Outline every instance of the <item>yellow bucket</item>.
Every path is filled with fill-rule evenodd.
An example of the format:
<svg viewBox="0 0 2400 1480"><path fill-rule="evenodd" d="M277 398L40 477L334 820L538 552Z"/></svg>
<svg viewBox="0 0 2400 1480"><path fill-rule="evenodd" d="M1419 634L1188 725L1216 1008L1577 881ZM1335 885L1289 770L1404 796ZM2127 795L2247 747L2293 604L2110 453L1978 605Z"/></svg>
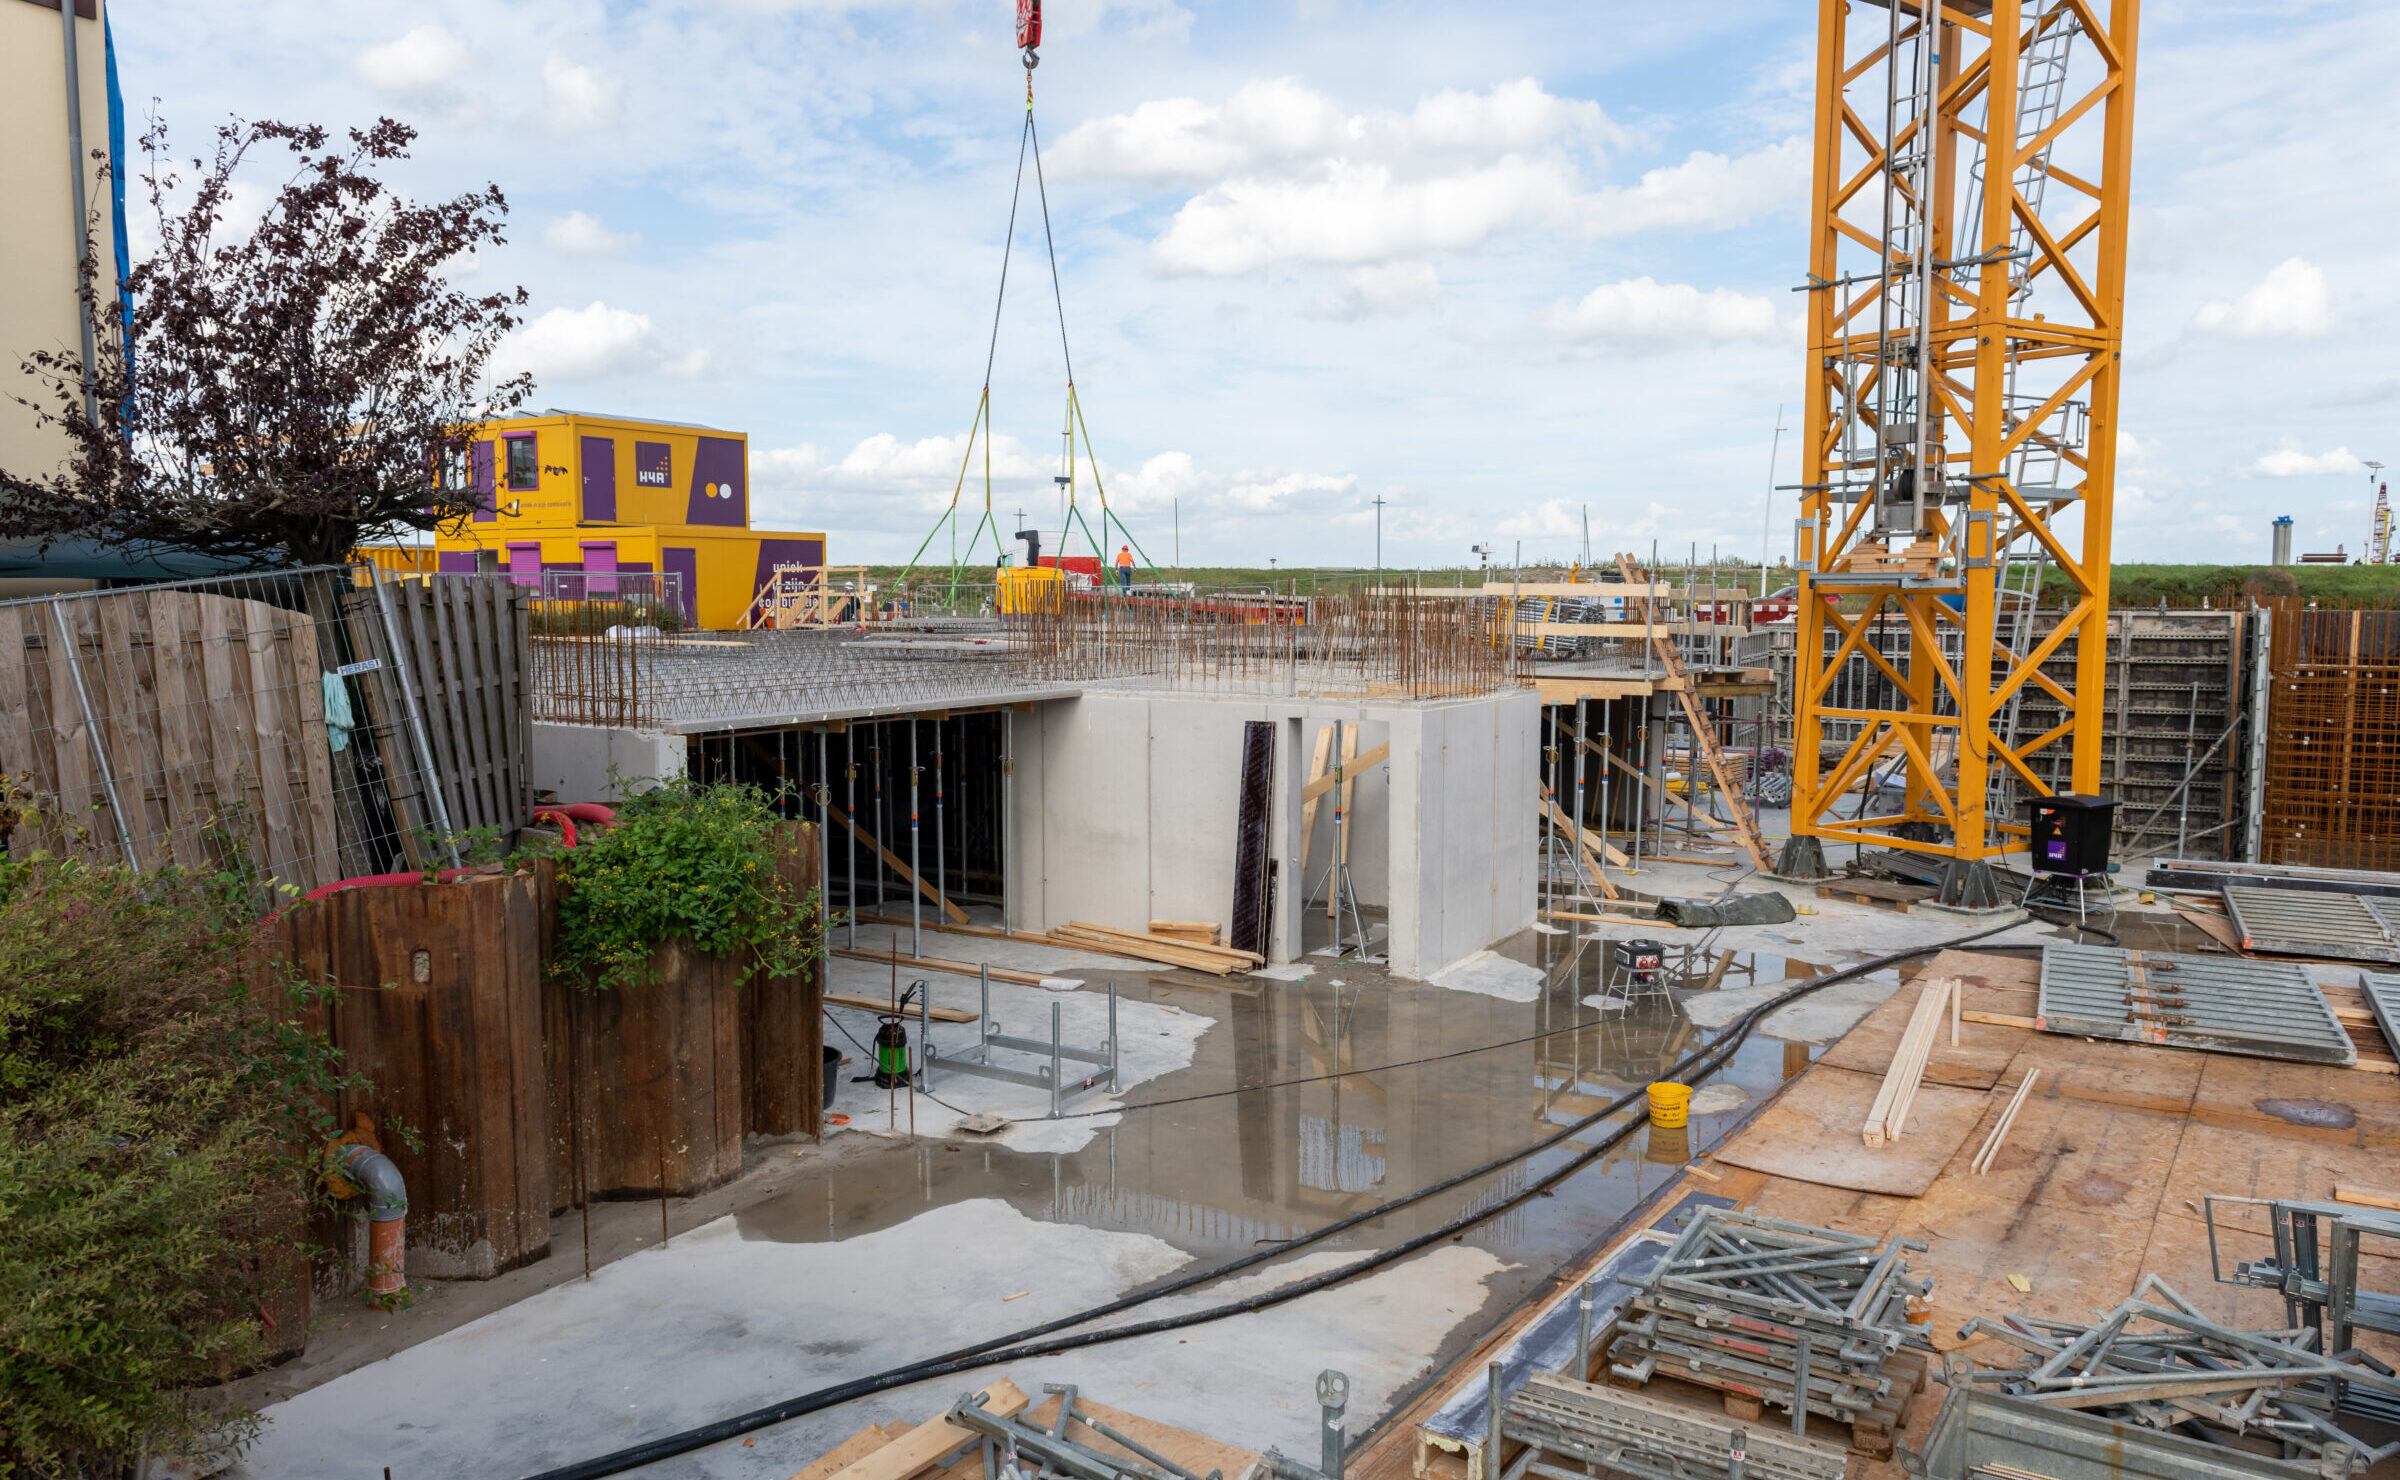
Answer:
<svg viewBox="0 0 2400 1480"><path fill-rule="evenodd" d="M1651 1124L1661 1128L1679 1128L1686 1125L1691 1091L1690 1087L1677 1083L1661 1081L1648 1085L1648 1096Z"/></svg>

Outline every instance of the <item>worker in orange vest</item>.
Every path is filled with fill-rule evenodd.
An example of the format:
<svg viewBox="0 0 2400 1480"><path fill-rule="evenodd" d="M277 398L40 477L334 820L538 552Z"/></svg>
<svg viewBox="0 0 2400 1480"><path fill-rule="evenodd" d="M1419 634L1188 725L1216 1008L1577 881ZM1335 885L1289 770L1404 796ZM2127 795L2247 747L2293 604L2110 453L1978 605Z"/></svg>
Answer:
<svg viewBox="0 0 2400 1480"><path fill-rule="evenodd" d="M1135 561L1128 545L1122 545L1114 560L1121 589L1129 593L1130 589Z"/></svg>

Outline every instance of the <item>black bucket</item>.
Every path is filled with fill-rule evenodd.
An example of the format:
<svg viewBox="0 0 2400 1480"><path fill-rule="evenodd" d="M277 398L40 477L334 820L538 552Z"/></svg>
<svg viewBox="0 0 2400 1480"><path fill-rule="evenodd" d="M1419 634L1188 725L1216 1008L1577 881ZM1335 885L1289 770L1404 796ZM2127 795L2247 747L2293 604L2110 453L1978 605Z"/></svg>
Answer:
<svg viewBox="0 0 2400 1480"><path fill-rule="evenodd" d="M841 1050L830 1046L823 1049L822 1099L824 1109L829 1112L834 1104L839 1082L839 1070L842 1058Z"/></svg>

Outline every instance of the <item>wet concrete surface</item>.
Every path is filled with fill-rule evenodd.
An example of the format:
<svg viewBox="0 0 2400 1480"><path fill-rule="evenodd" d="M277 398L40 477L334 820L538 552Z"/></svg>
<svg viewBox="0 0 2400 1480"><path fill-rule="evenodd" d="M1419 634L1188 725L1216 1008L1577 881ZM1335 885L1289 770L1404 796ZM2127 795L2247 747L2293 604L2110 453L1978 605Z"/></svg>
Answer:
<svg viewBox="0 0 2400 1480"><path fill-rule="evenodd" d="M345 1336L250 1389L261 1402L305 1394L274 1415L281 1430L244 1474L299 1473L278 1459L400 1451L427 1458L489 1441L565 1459L739 1408L739 1364L704 1392L662 1370L614 1419L584 1391L642 1357L612 1337L611 1260L643 1268L630 1320L652 1322L653 1348L722 1363L728 1349L753 1352L765 1398L944 1348L954 1331L988 1335L1029 1321L1041 1300L1004 1306L1005 1289L915 1289L910 1272L928 1236L956 1240L956 1214L1012 1242L1000 1276L1067 1310L1259 1249L1518 1151L1632 1095L1628 1108L1544 1151L1343 1234L1264 1274L1273 1280L1394 1243L1505 1200L1643 1113L1640 1090L1725 1031L1710 1003L1755 997L1871 954L1847 945L1789 955L1714 948L1700 932L1671 932L1657 984L1627 983L1605 938L1537 928L1494 949L1539 976L1526 1002L1392 978L1378 965L1311 955L1299 981L1055 963L1091 994L1113 979L1126 1006L1206 1019L1186 1065L1146 1078L1073 1150L1019 1151L956 1131L916 1139L855 1125L823 1143L759 1148L740 1182L674 1209L674 1252L640 1260L656 1211L632 1203L594 1212L600 1285L577 1282L578 1219L557 1219L552 1259L484 1286L443 1286L444 1319L344 1317ZM1565 1181L1387 1272L1307 1298L1268 1342L1344 1329L1362 1376L1356 1422L1469 1347L1487 1325L1737 1126L1847 1024L1811 1024L1784 1037L1758 1032L1696 1094L1690 1126L1672 1132L1644 1126ZM886 1308L909 1313L872 1351L807 1353L808 1332L745 1326L743 1282L786 1281L758 1299L792 1300L813 1249L890 1271L881 1295L820 1293L786 1321L831 1309L871 1327ZM492 1371L489 1413L367 1443L358 1399L395 1382L433 1402L468 1369ZM940 1396L906 1391L778 1434L771 1464L802 1460L861 1423L911 1415ZM1177 1419L1234 1439L1279 1384L1314 1375L1275 1367ZM1192 1377L1174 1345L1149 1353L1136 1345L1092 1354L1143 1387ZM1847 987L1838 1015L1852 1021L1902 984L1899 970ZM936 1077L925 1090L968 1109L987 1082ZM976 960L976 938L927 932L927 952ZM1779 927L1792 942L1847 939L1836 920ZM657 1473L751 1474L723 1454ZM1416 1315L1404 1330L1371 1324L1397 1298ZM354 1369L397 1351L404 1368L388 1379ZM1925 940L1973 928L1938 920L1912 927ZM1096 1256L1114 1260L1108 1279L1078 1271ZM346 1451L322 1436L328 1424L358 1442Z"/></svg>

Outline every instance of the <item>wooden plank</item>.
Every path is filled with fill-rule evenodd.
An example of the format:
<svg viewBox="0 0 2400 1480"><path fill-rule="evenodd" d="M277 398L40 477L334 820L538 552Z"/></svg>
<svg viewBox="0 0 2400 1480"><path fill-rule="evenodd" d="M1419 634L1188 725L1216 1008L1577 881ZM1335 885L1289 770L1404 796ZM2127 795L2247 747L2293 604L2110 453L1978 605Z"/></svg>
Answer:
<svg viewBox="0 0 2400 1480"><path fill-rule="evenodd" d="M461 629L466 617L467 588L474 578L440 579L429 583L429 606L434 630L438 635L435 674L439 676L439 689L428 706L427 721L449 731L454 768L450 780L450 823L455 832L463 833L485 825L492 803L483 786L487 757L478 728L471 724L467 709L466 684L472 650L471 637Z"/></svg>
<svg viewBox="0 0 2400 1480"><path fill-rule="evenodd" d="M1340 770L1327 772L1306 784L1302 791L1302 802L1306 802L1339 784L1353 771L1367 769L1388 759L1391 747L1387 741L1345 762Z"/></svg>
<svg viewBox="0 0 2400 1480"><path fill-rule="evenodd" d="M288 721L277 630L270 609L258 602L241 602L241 645L236 654L239 678L247 688L250 724L246 737L246 755L260 799L259 819L264 843L260 863L265 872L282 882L297 883L304 876L300 864L301 834L297 826L296 802L283 752Z"/></svg>
<svg viewBox="0 0 2400 1480"><path fill-rule="evenodd" d="M311 888L346 877L337 808L339 803L324 709L324 676L327 671L314 618L300 612L282 613L285 657L298 710L293 755L302 784L301 820L317 872L309 884ZM363 798L353 796L353 806L363 804Z"/></svg>
<svg viewBox="0 0 2400 1480"><path fill-rule="evenodd" d="M849 1007L888 1015L892 1009L889 999L828 992L821 999L828 1006ZM933 1022L964 1023L977 1021L978 1014L963 1009L929 1006L927 1014ZM863 953L837 949L836 955L855 956ZM912 1008L902 1014L912 1019L918 1015Z"/></svg>
<svg viewBox="0 0 2400 1480"><path fill-rule="evenodd" d="M1077 936L1102 938L1121 941L1129 945L1148 946L1154 945L1209 956L1223 957L1239 965L1264 965L1265 958L1257 953L1229 946L1205 946L1162 939L1137 932L1123 930L1087 921L1070 920L1060 933L1071 939Z"/></svg>
<svg viewBox="0 0 2400 1480"><path fill-rule="evenodd" d="M1161 943L1143 944L1112 935L1086 934L1068 926L1053 932L1070 943L1168 966L1185 968L1221 976L1248 969L1248 962L1242 959L1217 954L1195 946L1180 946Z"/></svg>
<svg viewBox="0 0 2400 1480"><path fill-rule="evenodd" d="M455 817L462 768L455 747L456 737L437 712L442 670L432 611L431 582L401 584L389 590L395 627L409 651L409 683L402 690L405 702L416 706L433 769L423 780L428 793L439 793L445 810ZM439 831L439 816L429 797L425 827L428 838ZM418 768L428 764L422 757L415 758Z"/></svg>
<svg viewBox="0 0 2400 1480"><path fill-rule="evenodd" d="M792 1475L789 1480L823 1480L854 1462L907 1434L912 1426L903 1422L878 1426L871 1425L848 1438L835 1448Z"/></svg>
<svg viewBox="0 0 2400 1480"><path fill-rule="evenodd" d="M1667 790L1660 784L1621 758L1611 754L1607 759L1628 775L1645 786L1665 804L1680 808L1695 823L1713 833L1725 830L1726 825L1708 814L1697 809L1690 801Z"/></svg>
<svg viewBox="0 0 2400 1480"><path fill-rule="evenodd" d="M1874 1076L1818 1065L1793 1082L1731 1142L1714 1153L1716 1162L1763 1171L1773 1176L1898 1197L1922 1197L1989 1108L1987 1092L1926 1083L1919 1090L1908 1135L1873 1149L1862 1145L1858 1130L1880 1087Z"/></svg>
<svg viewBox="0 0 2400 1480"><path fill-rule="evenodd" d="M113 817L109 816L94 762L93 738L76 681L82 639L75 610L90 606L89 600L51 601L42 608L44 647L49 656L50 701L59 802L70 820L89 834L88 847L97 859L123 861Z"/></svg>
<svg viewBox="0 0 2400 1480"><path fill-rule="evenodd" d="M29 687L31 657L23 621L42 612L40 605L0 606L0 777L31 776L39 789L55 790L55 783L39 756L39 739ZM35 846L35 829L21 826L13 830L9 845L12 852L29 851Z"/></svg>
<svg viewBox="0 0 2400 1480"><path fill-rule="evenodd" d="M194 738L205 742L214 789L211 800L212 826L238 835L254 851L264 828L254 792L255 768L249 760L250 706L247 684L236 679L248 666L239 624L245 604L233 598L204 593L196 596L200 645L201 693L206 701Z"/></svg>
<svg viewBox="0 0 2400 1480"><path fill-rule="evenodd" d="M2333 1195L2336 1202L2391 1211L2400 1211L2400 1193L2336 1182Z"/></svg>
<svg viewBox="0 0 2400 1480"><path fill-rule="evenodd" d="M360 676L355 687L363 700L364 713L358 714L354 742L371 744L382 764L385 792L391 804L393 823L409 867L428 867L423 835L432 825L422 789L424 781L402 705L406 702L398 664L388 642L377 604L379 594L373 587L345 594L341 602L350 651L360 659L375 658L381 666Z"/></svg>
<svg viewBox="0 0 2400 1480"><path fill-rule="evenodd" d="M877 838L850 818L845 811L834 811L832 816L849 828L853 836L866 839L883 859L926 898L937 905L945 916L957 924L964 925L970 921L964 911L941 894L928 882L918 876Z"/></svg>
<svg viewBox="0 0 2400 1480"><path fill-rule="evenodd" d="M1669 675L1683 685L1677 692L1694 744L1698 748L1719 794L1724 797L1734 816L1735 829L1755 868L1763 874L1772 870L1756 820L1741 792L1730 785L1722 751L1716 739L1713 718L1707 715L1689 686L1687 674L1676 646L1663 634L1653 634L1652 646ZM1619 554L1618 563L1630 583L1631 569L1629 557Z"/></svg>
<svg viewBox="0 0 2400 1480"><path fill-rule="evenodd" d="M907 1480L955 1450L978 1439L973 1431L952 1422L946 1411L832 1474L827 1480ZM986 1389L985 1411L998 1417L1013 1417L1028 1407L1028 1397L1009 1380L1000 1378Z"/></svg>
<svg viewBox="0 0 2400 1480"><path fill-rule="evenodd" d="M1309 863L1317 818L1322 806L1318 794L1305 793L1302 805L1302 839L1300 855L1304 874ZM1312 784L1326 773L1332 733L1330 726L1322 726L1317 729L1307 783Z"/></svg>
<svg viewBox="0 0 2400 1480"><path fill-rule="evenodd" d="M1545 796L1543 800L1552 827L1557 836L1567 840L1581 839L1586 861L1590 863L1592 879L1605 895L1612 900L1621 898L1621 891L1607 877L1601 863L1601 854L1595 850L1594 843L1606 850L1606 842L1589 833L1581 833L1574 828L1572 820L1552 798ZM1617 860L1622 867L1625 861L1620 854Z"/></svg>
<svg viewBox="0 0 2400 1480"><path fill-rule="evenodd" d="M144 600L139 591L105 596L93 602L101 640L94 657L100 680L95 689L95 701L120 800L145 868L164 862L171 847L163 786L164 765L158 742L155 685L148 671L150 652Z"/></svg>
<svg viewBox="0 0 2400 1480"><path fill-rule="evenodd" d="M463 582L461 617L463 664L460 675L462 715L471 728L480 753L478 787L484 803L479 827L502 830L507 827L502 755L506 738L493 691L497 644L492 586L495 578L473 577Z"/></svg>
<svg viewBox="0 0 2400 1480"><path fill-rule="evenodd" d="M147 614L152 641L152 663L159 740L164 771L162 787L169 828L168 850L175 863L196 868L207 864L203 833L209 821L206 778L197 760L204 749L205 695L197 691L197 603L187 591L165 590L150 593Z"/></svg>
<svg viewBox="0 0 2400 1480"><path fill-rule="evenodd" d="M529 748L530 728L530 687L525 670L529 647L530 612L525 588L512 586L500 606L500 704L506 728L505 755L508 808L505 826L512 835L522 824L531 800Z"/></svg>
<svg viewBox="0 0 2400 1480"><path fill-rule="evenodd" d="M833 954L854 958L895 964L980 979L986 968L983 964L858 948L836 948ZM1031 986L1043 986L1048 979L1041 973L993 966L988 968L991 980ZM972 1020L971 1014L959 1021Z"/></svg>

